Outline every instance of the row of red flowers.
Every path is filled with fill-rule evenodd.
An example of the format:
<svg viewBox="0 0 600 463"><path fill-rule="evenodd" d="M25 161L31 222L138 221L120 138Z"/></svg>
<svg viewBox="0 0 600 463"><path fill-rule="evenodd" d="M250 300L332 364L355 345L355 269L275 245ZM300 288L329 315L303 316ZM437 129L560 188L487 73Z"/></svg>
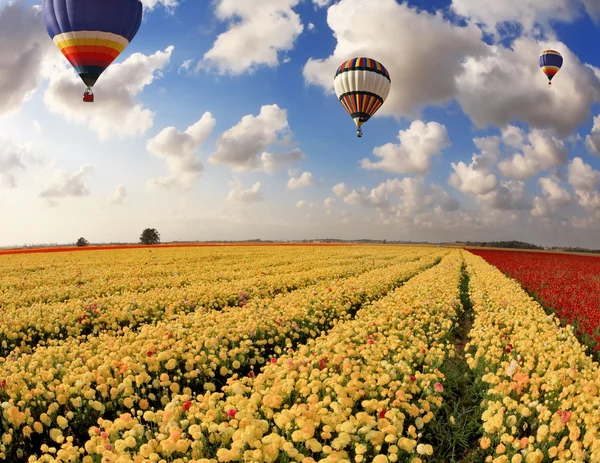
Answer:
<svg viewBox="0 0 600 463"><path fill-rule="evenodd" d="M553 310L563 323L574 325L579 336L597 352L600 352L600 257L535 252L484 250L469 250L473 253L480 256L503 272L521 283L525 290L535 297L546 307Z"/></svg>

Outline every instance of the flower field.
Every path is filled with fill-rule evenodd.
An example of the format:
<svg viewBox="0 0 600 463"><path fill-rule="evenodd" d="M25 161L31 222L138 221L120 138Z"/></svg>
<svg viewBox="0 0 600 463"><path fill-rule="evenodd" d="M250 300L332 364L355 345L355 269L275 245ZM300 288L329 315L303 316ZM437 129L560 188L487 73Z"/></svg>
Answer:
<svg viewBox="0 0 600 463"><path fill-rule="evenodd" d="M479 257L465 251L427 247L388 246L272 247L133 249L0 255L0 462L149 462L404 462L417 463L446 461L440 452L445 441L462 448L451 461L520 462L600 462L600 371L568 327L563 327L513 281ZM471 418L456 407L454 391L467 387L478 400ZM458 331L468 330L467 346L457 341ZM472 420L474 432L461 431L466 419ZM469 374L455 374L460 363Z"/></svg>
<svg viewBox="0 0 600 463"><path fill-rule="evenodd" d="M566 323L574 325L579 336L596 351L600 353L600 258L591 256L506 251L472 250L471 252L482 257L508 275L519 281L528 292L538 298L544 306L553 310L560 319Z"/></svg>

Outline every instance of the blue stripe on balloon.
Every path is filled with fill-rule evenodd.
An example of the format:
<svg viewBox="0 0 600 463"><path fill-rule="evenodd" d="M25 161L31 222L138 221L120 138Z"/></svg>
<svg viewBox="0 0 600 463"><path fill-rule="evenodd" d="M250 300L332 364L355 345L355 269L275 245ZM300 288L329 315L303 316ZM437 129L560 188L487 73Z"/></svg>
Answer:
<svg viewBox="0 0 600 463"><path fill-rule="evenodd" d="M540 67L547 66L555 66L560 68L563 63L563 59L561 55L547 53L545 54L540 55L539 59L539 63Z"/></svg>
<svg viewBox="0 0 600 463"><path fill-rule="evenodd" d="M140 0L43 0L42 9L42 18L47 31L52 38L61 33L81 31L98 31L112 33L119 35L130 41L134 38L141 24L143 7Z"/></svg>

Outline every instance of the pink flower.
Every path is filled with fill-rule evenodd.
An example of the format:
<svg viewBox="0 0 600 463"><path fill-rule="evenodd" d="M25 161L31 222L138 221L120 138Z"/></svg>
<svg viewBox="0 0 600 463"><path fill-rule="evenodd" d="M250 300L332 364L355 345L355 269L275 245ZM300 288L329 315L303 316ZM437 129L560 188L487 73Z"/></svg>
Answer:
<svg viewBox="0 0 600 463"><path fill-rule="evenodd" d="M374 341L371 339L369 339L368 342L370 344L374 344Z"/></svg>
<svg viewBox="0 0 600 463"><path fill-rule="evenodd" d="M444 391L444 388L442 384L438 382L437 381L434 385L434 388L436 392L441 393Z"/></svg>

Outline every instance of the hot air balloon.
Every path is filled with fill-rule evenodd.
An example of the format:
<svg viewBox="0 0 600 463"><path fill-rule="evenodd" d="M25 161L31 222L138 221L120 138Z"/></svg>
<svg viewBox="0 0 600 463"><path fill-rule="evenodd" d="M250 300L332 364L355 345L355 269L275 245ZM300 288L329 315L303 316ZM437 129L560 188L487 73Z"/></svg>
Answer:
<svg viewBox="0 0 600 463"><path fill-rule="evenodd" d="M554 50L545 50L540 54L539 59L539 65L543 72L547 77L549 81L548 84L551 85L551 80L558 72L562 66L563 62L563 58L559 52Z"/></svg>
<svg viewBox="0 0 600 463"><path fill-rule="evenodd" d="M87 87L83 98L83 102L94 102L92 88L100 76L134 38L141 24L143 7L140 0L42 0L42 19L47 32L56 45L76 71Z"/></svg>
<svg viewBox="0 0 600 463"><path fill-rule="evenodd" d="M390 75L384 66L376 60L365 57L357 57L344 62L338 68L334 80L335 91L340 102L353 119L357 127L357 137L362 137L362 131L361 126L372 117L383 104L389 94L391 85Z"/></svg>

